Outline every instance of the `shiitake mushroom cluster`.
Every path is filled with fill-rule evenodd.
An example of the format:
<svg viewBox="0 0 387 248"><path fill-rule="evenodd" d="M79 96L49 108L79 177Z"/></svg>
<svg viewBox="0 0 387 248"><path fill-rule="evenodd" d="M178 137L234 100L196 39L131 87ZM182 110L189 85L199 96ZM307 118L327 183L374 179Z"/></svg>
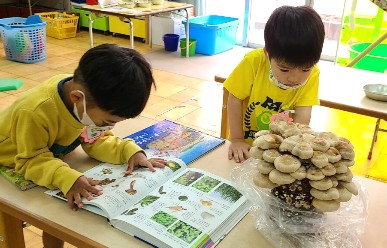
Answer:
<svg viewBox="0 0 387 248"><path fill-rule="evenodd" d="M352 196L358 194L358 190L355 183L352 182L353 175L349 167L354 165L354 151L353 146L350 141L331 132L316 132L306 125L290 122L283 120L275 120L269 124L269 130L263 130L256 133L250 152L251 156L256 159L258 170L253 177L253 181L257 186L270 189L272 194L287 203L301 210L311 210L316 209L323 212L327 212L336 211L340 206L340 202L345 202L350 200Z"/></svg>

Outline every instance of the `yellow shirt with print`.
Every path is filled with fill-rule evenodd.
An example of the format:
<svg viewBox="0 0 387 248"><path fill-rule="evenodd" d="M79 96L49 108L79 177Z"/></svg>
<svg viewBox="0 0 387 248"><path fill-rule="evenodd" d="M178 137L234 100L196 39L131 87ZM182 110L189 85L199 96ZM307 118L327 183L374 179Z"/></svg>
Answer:
<svg viewBox="0 0 387 248"><path fill-rule="evenodd" d="M278 87L272 82L269 79L270 64L268 59L265 55L263 48L252 51L246 54L241 62L237 66L229 76L224 83L224 87L235 97L243 101L243 124L244 138L247 143L251 144L254 139L254 135L258 130L267 130L270 122L270 117L274 114L282 112L286 110L292 110L297 106L308 106L319 105L318 91L319 85L319 68L315 65L306 83L299 88L284 90Z"/></svg>

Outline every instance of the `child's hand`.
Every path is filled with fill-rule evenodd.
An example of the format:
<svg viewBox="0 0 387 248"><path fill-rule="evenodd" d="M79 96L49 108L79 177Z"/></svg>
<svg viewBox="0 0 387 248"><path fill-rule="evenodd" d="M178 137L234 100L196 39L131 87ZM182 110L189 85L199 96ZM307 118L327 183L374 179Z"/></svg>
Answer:
<svg viewBox="0 0 387 248"><path fill-rule="evenodd" d="M66 196L67 197L67 201L71 209L76 210L83 207L82 198L83 197L87 199L87 200L91 200L93 198L92 194L96 195L100 195L102 194L102 190L98 189L94 186L99 184L101 182L94 180L90 179L85 176L80 176L75 182L71 188L68 192Z"/></svg>
<svg viewBox="0 0 387 248"><path fill-rule="evenodd" d="M141 166L146 167L153 172L156 171L154 167L163 168L164 168L166 164L166 160L161 158L153 158L148 160L146 156L143 152L138 152L135 154L129 159L127 171L125 172L125 176L130 175L133 171L135 166Z"/></svg>
<svg viewBox="0 0 387 248"><path fill-rule="evenodd" d="M228 156L229 160L233 159L238 163L244 162L246 159L250 157L249 150L251 146L248 144L243 140L238 140L236 141L232 141L232 143L230 144Z"/></svg>

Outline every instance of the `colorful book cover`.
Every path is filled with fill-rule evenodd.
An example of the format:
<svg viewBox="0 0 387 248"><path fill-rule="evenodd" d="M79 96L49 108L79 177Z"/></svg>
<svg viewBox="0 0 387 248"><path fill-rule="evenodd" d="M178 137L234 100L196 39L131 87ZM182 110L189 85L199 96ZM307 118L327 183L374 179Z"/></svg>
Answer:
<svg viewBox="0 0 387 248"><path fill-rule="evenodd" d="M21 190L27 190L36 186L38 186L36 184L29 180L25 179L23 175L17 172L12 168L4 167L5 166L0 166L0 174L2 175L9 181L15 185Z"/></svg>
<svg viewBox="0 0 387 248"><path fill-rule="evenodd" d="M210 135L198 130L168 120L164 120L137 132L124 138L131 138L143 149L144 149L149 156L173 156L179 158L188 164L221 145L225 143L224 139Z"/></svg>

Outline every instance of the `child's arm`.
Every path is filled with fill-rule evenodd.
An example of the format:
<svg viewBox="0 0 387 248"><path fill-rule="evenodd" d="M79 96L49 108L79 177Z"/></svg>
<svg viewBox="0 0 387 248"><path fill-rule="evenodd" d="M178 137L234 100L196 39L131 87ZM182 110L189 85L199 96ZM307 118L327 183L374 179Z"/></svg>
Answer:
<svg viewBox="0 0 387 248"><path fill-rule="evenodd" d="M293 116L294 122L302 124L309 125L311 117L312 110L312 106L297 106L299 107L295 107L295 112Z"/></svg>
<svg viewBox="0 0 387 248"><path fill-rule="evenodd" d="M142 149L131 139L125 139L123 140L117 137L110 131L107 131L104 136L92 143L82 143L83 148L88 155L102 162L106 162L114 164L123 164L128 163L128 169L126 173L129 174L132 172L135 166L139 166L146 167L152 171L156 170L153 168L156 167L163 168L167 162L163 159L148 159Z"/></svg>
<svg viewBox="0 0 387 248"><path fill-rule="evenodd" d="M104 162L115 164L123 164L127 163L132 156L138 152L143 151L143 149L136 144L133 139L121 139L114 135L112 131L107 131L104 136L92 143L82 143L82 147L87 154L91 157L99 161Z"/></svg>
<svg viewBox="0 0 387 248"><path fill-rule="evenodd" d="M26 108L22 108L14 111L13 118L10 120L11 126L8 143L9 147L16 147L16 153L13 159L15 166L15 170L19 173L23 174L25 178L32 181L37 184L51 189L58 188L65 194L67 193L74 183L82 174L82 173L70 168L70 166L60 158L56 158L50 148L52 146L57 135L56 131L59 129L56 123L51 121L47 116L55 116L57 109L51 107L52 105L48 102L49 108L42 107L42 103L40 109L33 111ZM76 139L77 135L73 135L69 133L69 140Z"/></svg>
<svg viewBox="0 0 387 248"><path fill-rule="evenodd" d="M246 143L244 139L243 128L243 101L237 98L231 94L229 94L228 102L227 106L229 126L230 128L230 138L231 144L229 148L229 152L228 156L229 160L234 159L237 163L245 161L249 157L249 153L250 145Z"/></svg>

